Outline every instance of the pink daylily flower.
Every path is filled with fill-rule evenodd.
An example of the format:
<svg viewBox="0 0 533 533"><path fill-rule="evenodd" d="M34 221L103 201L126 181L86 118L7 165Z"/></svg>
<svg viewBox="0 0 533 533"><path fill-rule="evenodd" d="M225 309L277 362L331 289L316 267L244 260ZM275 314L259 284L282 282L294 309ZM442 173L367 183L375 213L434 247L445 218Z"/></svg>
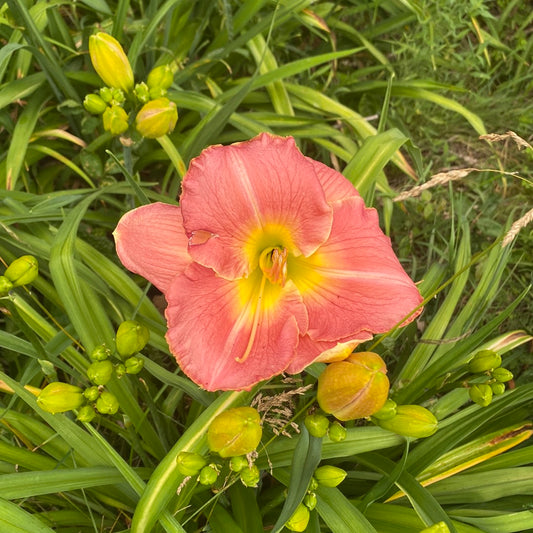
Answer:
<svg viewBox="0 0 533 533"><path fill-rule="evenodd" d="M117 252L125 267L149 280L165 295L168 305L165 313L168 324L167 339L170 349L184 373L206 390L247 390L257 383L284 372L298 373L314 361L346 357L358 343L388 330L414 310L422 301L421 295L396 258L388 238L380 230L376 210L365 207L363 200L349 181L339 173L301 154L292 138L283 138L264 133L249 141L226 146L211 146L193 160L185 177L179 206L157 203L140 207L124 214L115 231ZM419 310L406 321L414 320Z"/></svg>

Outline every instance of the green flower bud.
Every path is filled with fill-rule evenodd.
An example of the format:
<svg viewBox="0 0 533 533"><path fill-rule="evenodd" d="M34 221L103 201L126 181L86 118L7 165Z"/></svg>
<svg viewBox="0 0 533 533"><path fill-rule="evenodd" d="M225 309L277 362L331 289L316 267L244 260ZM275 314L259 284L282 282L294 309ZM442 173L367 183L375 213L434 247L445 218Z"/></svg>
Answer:
<svg viewBox="0 0 533 533"><path fill-rule="evenodd" d="M96 413L93 407L89 405L84 405L79 409L78 413L77 418L80 422L84 422L88 423L92 421L96 415Z"/></svg>
<svg viewBox="0 0 533 533"><path fill-rule="evenodd" d="M310 519L310 512L308 508L303 504L299 504L299 505L289 520L285 523L285 527L291 531L302 532L306 529Z"/></svg>
<svg viewBox="0 0 533 533"><path fill-rule="evenodd" d="M104 385L108 383L112 376L113 372L113 364L108 359L103 361L97 361L92 363L87 369L87 375L90 381L97 385Z"/></svg>
<svg viewBox="0 0 533 533"><path fill-rule="evenodd" d="M318 486L318 482L314 476L312 476L312 477L309 484L308 491L314 492L313 491L317 490Z"/></svg>
<svg viewBox="0 0 533 533"><path fill-rule="evenodd" d="M472 373L480 373L495 369L500 366L502 362L501 357L499 354L491 350L481 350L475 354L473 358L469 361L468 366L468 370Z"/></svg>
<svg viewBox="0 0 533 533"><path fill-rule="evenodd" d="M49 384L42 390L37 398L37 404L45 411L53 414L61 412L65 412L70 410L77 409L82 405L84 400L81 388L66 383L58 382L54 382Z"/></svg>
<svg viewBox="0 0 533 533"><path fill-rule="evenodd" d="M9 279L4 276L0 276L0 296L4 296L13 288L13 284L12 283Z"/></svg>
<svg viewBox="0 0 533 533"><path fill-rule="evenodd" d="M102 414L114 414L118 411L119 407L119 403L116 397L111 393L104 390L99 397L96 402L96 409Z"/></svg>
<svg viewBox="0 0 533 533"><path fill-rule="evenodd" d="M330 363L318 378L317 400L322 410L333 415L338 419L344 421L368 417L380 409L387 399L389 390L389 381L386 375L387 370L384 362L379 355L371 352L360 352L351 354L345 360Z"/></svg>
<svg viewBox="0 0 533 533"><path fill-rule="evenodd" d="M200 472L198 481L203 485L208 486L213 485L216 481L218 476L218 472L215 465L207 465L202 468Z"/></svg>
<svg viewBox="0 0 533 533"><path fill-rule="evenodd" d="M493 395L502 395L505 391L505 384L500 382L495 382L490 384L491 389L493 393Z"/></svg>
<svg viewBox="0 0 533 533"><path fill-rule="evenodd" d="M246 467L241 470L239 474L241 482L248 487L256 487L259 481L260 477L260 472L257 466L254 463L251 467L247 465Z"/></svg>
<svg viewBox="0 0 533 533"><path fill-rule="evenodd" d="M134 88L135 95L139 102L143 103L143 104L147 103L150 99L150 94L148 86L143 82L140 83L135 85L135 90Z"/></svg>
<svg viewBox="0 0 533 533"><path fill-rule="evenodd" d="M150 335L148 328L136 321L128 320L120 324L116 336L116 349L120 356L124 359L128 358L142 350L148 342Z"/></svg>
<svg viewBox="0 0 533 533"><path fill-rule="evenodd" d="M110 132L113 135L120 135L128 129L128 116L125 110L121 107L116 105L112 105L111 107L107 107L103 114L103 125L105 130Z"/></svg>
<svg viewBox="0 0 533 533"><path fill-rule="evenodd" d="M201 455L197 453L191 452L180 452L177 457L176 462L178 471L185 476L193 476L197 475L200 471L207 463L206 459Z"/></svg>
<svg viewBox="0 0 533 533"><path fill-rule="evenodd" d="M135 123L137 131L144 137L149 138L157 138L165 135L171 132L175 127L178 117L177 109L175 103L165 98L157 98L146 103L137 114Z"/></svg>
<svg viewBox="0 0 533 533"><path fill-rule="evenodd" d="M100 394L100 390L97 386L93 386L84 390L83 394L85 398L89 401L94 402L98 398Z"/></svg>
<svg viewBox="0 0 533 533"><path fill-rule="evenodd" d="M86 94L83 104L86 110L90 113L98 115L103 113L107 106L106 102L99 96L95 94Z"/></svg>
<svg viewBox="0 0 533 533"><path fill-rule="evenodd" d="M396 416L390 419L384 420L376 420L380 427L400 435L417 438L427 437L435 433L438 428L438 422L435 416L430 411L423 407L416 405L400 405L396 407Z"/></svg>
<svg viewBox="0 0 533 533"><path fill-rule="evenodd" d="M375 418L379 420L386 420L392 418L396 415L396 410L397 404L393 400L389 398L381 409L372 415Z"/></svg>
<svg viewBox="0 0 533 533"><path fill-rule="evenodd" d="M223 412L216 417L211 423L208 429L207 436L208 445L210 450L219 454L221 457L226 458L238 455L245 455L256 449L261 439L262 433L260 416L256 409L249 407L236 407Z"/></svg>
<svg viewBox="0 0 533 533"><path fill-rule="evenodd" d="M497 382L504 383L512 380L514 376L512 372L505 368L501 367L497 368L496 368L491 372L492 376Z"/></svg>
<svg viewBox="0 0 533 533"><path fill-rule="evenodd" d="M328 487L335 487L341 483L345 478L347 474L344 470L334 466L329 465L325 465L320 467L315 470L314 476L320 486L321 485Z"/></svg>
<svg viewBox="0 0 533 533"><path fill-rule="evenodd" d="M125 92L129 92L133 87L134 81L133 72L128 59L122 47L118 41L110 35L100 32L89 37L89 54L94 68L100 77L104 82L108 86L121 89Z"/></svg>
<svg viewBox="0 0 533 533"><path fill-rule="evenodd" d="M317 498L316 493L312 492L306 494L303 501L304 505L311 511L316 507L317 503Z"/></svg>
<svg viewBox="0 0 533 533"><path fill-rule="evenodd" d="M112 104L117 105L122 105L125 101L125 97L124 92L120 89L116 88L112 88L111 90L112 98Z"/></svg>
<svg viewBox="0 0 533 533"><path fill-rule="evenodd" d="M315 437L320 438L324 437L328 431L329 425L329 420L324 415L318 414L313 414L311 415L307 415L304 421L305 426L311 435Z"/></svg>
<svg viewBox="0 0 533 533"><path fill-rule="evenodd" d="M118 379L120 379L127 373L125 364L120 363L116 365L115 369L115 373Z"/></svg>
<svg viewBox="0 0 533 533"><path fill-rule="evenodd" d="M248 462L245 456L241 455L237 456L234 456L230 458L229 465L230 469L234 472L238 472L242 471L245 467L248 467Z"/></svg>
<svg viewBox="0 0 533 533"><path fill-rule="evenodd" d="M156 67L150 71L147 80L147 84L150 89L158 88L164 90L168 89L172 84L174 75L171 67L167 64Z"/></svg>
<svg viewBox="0 0 533 533"><path fill-rule="evenodd" d="M144 365L143 359L137 356L134 356L129 358L124 362L126 373L131 374L138 374L142 369Z"/></svg>
<svg viewBox="0 0 533 533"><path fill-rule="evenodd" d="M485 383L477 383L470 386L469 393L470 399L477 404L483 407L489 406L492 401L493 396L493 392L491 386Z"/></svg>
<svg viewBox="0 0 533 533"><path fill-rule="evenodd" d="M111 88L109 87L103 87L99 89L99 94L101 98L106 104L110 104L112 102L113 98L113 93Z"/></svg>
<svg viewBox="0 0 533 533"><path fill-rule="evenodd" d="M112 352L111 351L105 344L101 344L101 345L95 347L92 351L90 355L90 358L94 361L103 361L107 359L111 356Z"/></svg>
<svg viewBox="0 0 533 533"><path fill-rule="evenodd" d="M26 285L31 283L38 277L38 263L36 258L30 255L25 255L16 259L9 265L4 274L4 275L13 285L15 287Z"/></svg>
<svg viewBox="0 0 533 533"><path fill-rule="evenodd" d="M450 531L448 527L444 521L441 521L441 522L434 524L431 526L420 531L420 533L450 533Z"/></svg>
<svg viewBox="0 0 533 533"><path fill-rule="evenodd" d="M341 425L338 421L334 421L330 426L328 432L329 439L333 442L341 442L346 439L347 431L345 427Z"/></svg>

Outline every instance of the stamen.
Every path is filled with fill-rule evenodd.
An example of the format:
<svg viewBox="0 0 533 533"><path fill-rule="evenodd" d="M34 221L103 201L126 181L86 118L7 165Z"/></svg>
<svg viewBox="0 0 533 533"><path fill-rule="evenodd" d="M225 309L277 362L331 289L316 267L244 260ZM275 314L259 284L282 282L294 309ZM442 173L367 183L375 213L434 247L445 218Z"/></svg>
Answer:
<svg viewBox="0 0 533 533"><path fill-rule="evenodd" d="M260 287L255 310L250 337L246 348L243 355L234 359L238 362L241 363L245 362L249 355L252 349L254 343L260 316L261 310L261 304L264 293L266 282L267 277L263 274Z"/></svg>
<svg viewBox="0 0 533 533"><path fill-rule="evenodd" d="M259 261L259 265L264 274L271 283L280 285L282 287L285 285L287 277L287 267L288 251L286 248L276 247L265 248L261 254Z"/></svg>

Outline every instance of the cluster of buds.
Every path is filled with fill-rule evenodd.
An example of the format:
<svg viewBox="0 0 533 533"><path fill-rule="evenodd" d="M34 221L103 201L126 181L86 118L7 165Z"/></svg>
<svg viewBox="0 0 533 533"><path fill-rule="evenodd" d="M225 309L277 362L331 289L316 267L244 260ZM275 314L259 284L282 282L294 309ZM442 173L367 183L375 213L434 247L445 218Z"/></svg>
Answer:
<svg viewBox="0 0 533 533"><path fill-rule="evenodd" d="M332 442L341 442L345 440L347 432L345 427L337 421L330 423L330 421L327 417L320 413L314 413L306 416L303 423L311 435L318 438L322 438L327 435Z"/></svg>
<svg viewBox="0 0 533 533"><path fill-rule="evenodd" d="M7 268L2 276L0 276L0 297L5 295L14 288L27 285L33 282L38 277L38 263L36 258L30 255L24 255L14 260Z"/></svg>
<svg viewBox="0 0 533 533"><path fill-rule="evenodd" d="M47 412L54 413L78 410L77 419L83 422L89 422L95 417L96 413L112 415L118 411L119 403L115 395L105 389L105 385L115 376L120 379L126 374L137 374L143 369L143 359L137 355L146 345L149 339L149 330L143 325L135 321L124 321L118 328L115 341L115 352L103 344L94 348L90 355L92 361L86 372L88 378L93 385L83 390L76 386L60 382L52 382L42 390L37 399L39 406Z"/></svg>
<svg viewBox="0 0 533 533"><path fill-rule="evenodd" d="M469 372L475 375L474 382L469 384L469 393L470 399L479 405L485 407L491 403L494 395L502 395L505 391L505 383L510 382L513 378L512 372L501 366L502 362L501 356L493 350L481 350L475 354L468 364L468 368Z"/></svg>
<svg viewBox="0 0 533 533"><path fill-rule="evenodd" d="M91 114L102 115L104 129L114 135L123 135L130 127L130 115L135 114L135 129L142 136L148 138L158 138L171 132L175 127L178 117L176 105L165 96L173 81L173 71L171 65L162 65L155 68L149 73L146 81L134 85L134 75L128 59L120 43L110 35L100 32L89 37L89 53L93 67L106 85L96 93L85 95L84 106Z"/></svg>

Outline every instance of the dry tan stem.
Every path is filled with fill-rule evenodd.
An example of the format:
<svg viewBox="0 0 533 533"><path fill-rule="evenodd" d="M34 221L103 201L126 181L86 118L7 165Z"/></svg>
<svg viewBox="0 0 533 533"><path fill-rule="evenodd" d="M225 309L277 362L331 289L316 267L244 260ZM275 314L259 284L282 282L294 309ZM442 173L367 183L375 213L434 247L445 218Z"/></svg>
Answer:
<svg viewBox="0 0 533 533"><path fill-rule="evenodd" d="M502 248L510 244L522 228L528 225L533 219L533 209L531 209L522 217L513 223L510 229L502 241Z"/></svg>

